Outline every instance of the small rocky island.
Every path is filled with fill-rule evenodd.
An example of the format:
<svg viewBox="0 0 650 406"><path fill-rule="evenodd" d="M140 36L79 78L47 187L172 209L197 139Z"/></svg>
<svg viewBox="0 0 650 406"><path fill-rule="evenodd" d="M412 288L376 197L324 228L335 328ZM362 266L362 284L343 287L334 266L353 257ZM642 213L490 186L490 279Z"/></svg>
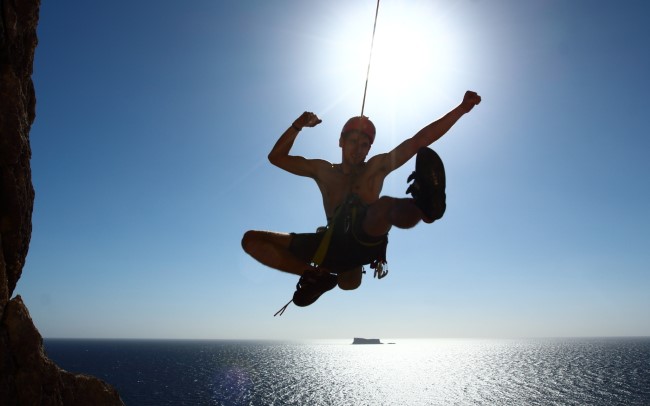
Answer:
<svg viewBox="0 0 650 406"><path fill-rule="evenodd" d="M370 338L372 339L361 338L355 337L352 344L382 344L378 338Z"/></svg>

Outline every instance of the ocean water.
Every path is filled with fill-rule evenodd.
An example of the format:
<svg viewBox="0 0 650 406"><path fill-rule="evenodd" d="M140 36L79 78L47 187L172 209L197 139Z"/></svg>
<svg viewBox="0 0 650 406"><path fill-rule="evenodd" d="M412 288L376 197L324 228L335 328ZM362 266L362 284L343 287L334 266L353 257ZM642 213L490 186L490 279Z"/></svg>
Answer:
<svg viewBox="0 0 650 406"><path fill-rule="evenodd" d="M352 340L329 340L302 342L242 341L59 340L45 339L47 355L61 367L71 372L91 374L104 380L116 387L126 405L434 405L650 405L650 338L630 338L626 339L435 340L392 340L394 345L351 345Z"/></svg>

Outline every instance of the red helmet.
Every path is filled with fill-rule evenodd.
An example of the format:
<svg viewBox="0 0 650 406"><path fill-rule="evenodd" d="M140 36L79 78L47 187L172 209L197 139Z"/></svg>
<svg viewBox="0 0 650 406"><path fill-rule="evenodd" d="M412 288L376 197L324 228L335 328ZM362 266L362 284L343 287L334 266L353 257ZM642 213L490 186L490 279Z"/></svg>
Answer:
<svg viewBox="0 0 650 406"><path fill-rule="evenodd" d="M350 131L358 131L368 136L371 145L374 142L376 131L374 124L370 121L368 117L364 116L357 116L349 119L345 124L342 130L341 134L342 136Z"/></svg>

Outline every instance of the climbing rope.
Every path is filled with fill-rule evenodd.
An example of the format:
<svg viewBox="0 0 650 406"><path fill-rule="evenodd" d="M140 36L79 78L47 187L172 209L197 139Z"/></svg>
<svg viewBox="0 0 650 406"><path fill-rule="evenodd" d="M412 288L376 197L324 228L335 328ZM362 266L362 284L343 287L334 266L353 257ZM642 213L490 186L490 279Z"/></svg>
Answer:
<svg viewBox="0 0 650 406"><path fill-rule="evenodd" d="M377 0L377 3L373 28L370 50L369 59L367 69L367 73L366 77L364 90L363 97L361 112L361 116L363 116L365 105L367 90L368 85L369 75L372 59L372 53L374 45L374 41L376 28L379 8L379 4L380 0Z"/></svg>
<svg viewBox="0 0 650 406"><path fill-rule="evenodd" d="M336 212L326 230L322 240L312 260L312 264L317 268L321 265L328 251L334 227L334 221L338 216L343 205L338 207ZM370 50L364 89L361 111L361 116L363 116L365 105L370 70L372 59L372 53L374 46L374 41L376 29L379 7L380 0L377 0ZM386 276L389 270L384 270L385 259L382 261L376 261L374 277L381 279ZM294 299L290 300L290 301L274 314L274 316L281 316ZM365 245L365 244L355 237L356 240Z"/></svg>

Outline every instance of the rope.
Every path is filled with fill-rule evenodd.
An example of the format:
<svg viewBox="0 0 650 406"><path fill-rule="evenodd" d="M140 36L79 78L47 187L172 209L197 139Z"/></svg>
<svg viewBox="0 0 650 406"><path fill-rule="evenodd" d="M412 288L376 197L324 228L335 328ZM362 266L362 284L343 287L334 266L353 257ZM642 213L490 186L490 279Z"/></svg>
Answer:
<svg viewBox="0 0 650 406"><path fill-rule="evenodd" d="M317 267L321 265L328 251L334 227L332 220L332 224L329 224L326 231L312 260L312 264L313 264ZM338 214L338 209L334 217L335 219Z"/></svg>
<svg viewBox="0 0 650 406"><path fill-rule="evenodd" d="M363 116L365 105L367 89L368 85L369 75L372 57L372 53L374 45L374 41L378 14L379 8L379 4L380 0L377 0L377 4L373 28L372 38L371 42L369 59L368 64L363 97L361 112L361 116Z"/></svg>
<svg viewBox="0 0 650 406"><path fill-rule="evenodd" d="M278 316L282 316L282 315L289 305L292 303L293 299L291 300L279 310L274 314L274 317L280 315Z"/></svg>
<svg viewBox="0 0 650 406"><path fill-rule="evenodd" d="M326 255L329 248L334 226L334 220L332 224L328 224L328 227L311 262L317 267L320 266ZM372 53L374 46L374 41L376 29L379 7L380 0L377 0L371 43L364 90L361 112L361 116L363 116L364 111L371 64L372 58ZM290 304L292 303L293 299L290 301L274 314L274 316L281 316ZM375 272L375 277L381 278L386 275L387 271L382 273L381 270ZM337 210L333 218L333 220L339 215L342 204Z"/></svg>
<svg viewBox="0 0 650 406"><path fill-rule="evenodd" d="M312 261L312 263L315 267L319 267L323 261L328 251L331 239L333 232L335 219L338 217L339 213L341 213L343 205L340 205L337 209L332 219L328 224L327 228ZM282 316L285 311L288 307L293 301L292 298L288 303L278 310L273 316ZM300 282L297 286L297 290L300 284Z"/></svg>

